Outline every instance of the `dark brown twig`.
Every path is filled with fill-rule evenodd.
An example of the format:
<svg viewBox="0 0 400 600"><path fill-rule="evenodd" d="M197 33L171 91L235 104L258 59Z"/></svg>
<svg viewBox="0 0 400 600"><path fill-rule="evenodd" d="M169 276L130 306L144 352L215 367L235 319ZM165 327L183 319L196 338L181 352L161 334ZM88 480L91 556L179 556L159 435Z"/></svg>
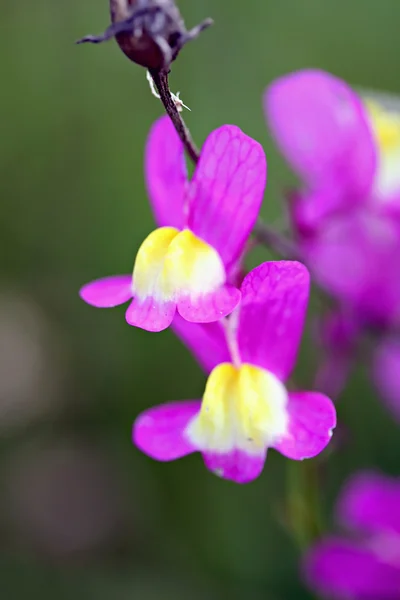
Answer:
<svg viewBox="0 0 400 600"><path fill-rule="evenodd" d="M190 132L182 118L171 95L168 80L168 74L161 70L149 70L155 85L165 109L173 124L190 158L196 166L199 159L200 153L191 136Z"/></svg>

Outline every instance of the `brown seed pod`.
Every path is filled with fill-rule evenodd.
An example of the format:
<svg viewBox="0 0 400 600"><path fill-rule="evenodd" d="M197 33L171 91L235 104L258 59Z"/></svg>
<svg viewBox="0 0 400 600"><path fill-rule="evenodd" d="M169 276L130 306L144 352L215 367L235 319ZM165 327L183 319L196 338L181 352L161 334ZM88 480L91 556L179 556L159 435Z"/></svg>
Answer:
<svg viewBox="0 0 400 600"><path fill-rule="evenodd" d="M188 31L177 7L174 0L110 0L110 10L112 23L102 35L96 36L88 35L76 43L100 43L114 37L124 54L132 61L150 70L161 70L168 71L171 64L176 58L182 47L189 41L196 38L203 30L212 24L212 19L207 19L197 26Z"/></svg>

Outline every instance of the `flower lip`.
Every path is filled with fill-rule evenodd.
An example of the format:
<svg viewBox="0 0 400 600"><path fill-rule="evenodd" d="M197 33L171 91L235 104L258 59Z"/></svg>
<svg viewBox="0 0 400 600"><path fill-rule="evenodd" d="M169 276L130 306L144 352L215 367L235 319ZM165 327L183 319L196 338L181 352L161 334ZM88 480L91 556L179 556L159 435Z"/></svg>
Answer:
<svg viewBox="0 0 400 600"><path fill-rule="evenodd" d="M250 364L243 364L238 368L229 363L224 363L217 366L209 376L203 398L201 411L189 424L186 430L186 434L192 445L204 452L210 452L214 454L224 454L237 450L243 451L250 455L264 454L267 447L272 445L286 434L288 426L288 414L286 408L288 397L285 387L274 375Z"/></svg>
<svg viewBox="0 0 400 600"><path fill-rule="evenodd" d="M160 301L169 302L178 302L180 297L188 296L193 300L210 293L214 292L224 284L226 278L224 266L217 252L187 229L180 231L174 228L164 227L155 230L147 237L138 251L133 272L134 292L138 299L142 301L150 296Z"/></svg>

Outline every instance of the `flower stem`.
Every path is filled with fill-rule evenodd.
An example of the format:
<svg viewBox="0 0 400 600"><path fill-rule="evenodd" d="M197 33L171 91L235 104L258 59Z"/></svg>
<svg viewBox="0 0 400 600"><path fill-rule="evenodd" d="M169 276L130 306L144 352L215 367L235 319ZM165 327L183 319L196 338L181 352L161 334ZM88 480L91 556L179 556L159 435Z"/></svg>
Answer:
<svg viewBox="0 0 400 600"><path fill-rule="evenodd" d="M315 460L307 460L303 462L289 461L287 469L287 507L290 529L301 551L306 550L311 543L320 536L323 530L320 506L318 466L317 461Z"/></svg>
<svg viewBox="0 0 400 600"><path fill-rule="evenodd" d="M294 242L269 226L260 220L258 220L253 230L253 234L257 242L268 247L281 257L285 259L295 259L299 260L301 258L299 250Z"/></svg>
<svg viewBox="0 0 400 600"><path fill-rule="evenodd" d="M188 155L195 165L196 165L199 159L200 153L193 140L191 134L178 110L170 92L168 80L168 73L162 70L151 69L149 70L157 90L166 112L170 118L186 150Z"/></svg>

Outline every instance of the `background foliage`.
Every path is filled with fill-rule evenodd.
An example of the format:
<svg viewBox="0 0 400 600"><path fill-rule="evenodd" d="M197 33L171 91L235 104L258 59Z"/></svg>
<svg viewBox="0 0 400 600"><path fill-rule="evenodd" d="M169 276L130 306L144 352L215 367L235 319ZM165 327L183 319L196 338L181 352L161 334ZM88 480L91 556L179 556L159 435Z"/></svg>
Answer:
<svg viewBox="0 0 400 600"><path fill-rule="evenodd" d="M131 271L137 246L154 225L143 184L143 145L151 123L161 114L161 105L150 94L144 71L128 62L113 42L96 47L75 47L72 41L86 34L101 32L108 23L107 0L22 0L1 5L0 184L1 189L0 324L0 577L3 596L9 600L26 598L142 600L226 599L269 600L309 598L297 578L299 553L288 525L288 506L301 524L304 515L301 492L295 485L303 465L290 465L271 451L266 470L258 481L243 487L211 477L197 455L169 465L157 464L139 453L130 443L131 422L142 409L165 400L199 397L205 379L192 357L170 331L155 336L126 326L121 310L97 311L80 302L77 292L83 282L108 273ZM269 162L269 182L263 210L264 219L279 222L281 188L293 180L269 137L261 109L261 93L273 78L297 68L322 67L356 85L400 92L399 39L400 3L396 0L267 0L182 0L180 5L188 26L212 15L216 26L186 48L173 68L171 84L193 111L184 115L199 144L213 127L232 122L263 143ZM375 466L398 475L398 431L371 388L361 367L337 406L342 425L337 434L337 452L327 451L321 459L323 475L320 485L324 517L330 522L332 502L342 481L356 467ZM310 385L316 355L309 344L298 369L298 381Z"/></svg>

